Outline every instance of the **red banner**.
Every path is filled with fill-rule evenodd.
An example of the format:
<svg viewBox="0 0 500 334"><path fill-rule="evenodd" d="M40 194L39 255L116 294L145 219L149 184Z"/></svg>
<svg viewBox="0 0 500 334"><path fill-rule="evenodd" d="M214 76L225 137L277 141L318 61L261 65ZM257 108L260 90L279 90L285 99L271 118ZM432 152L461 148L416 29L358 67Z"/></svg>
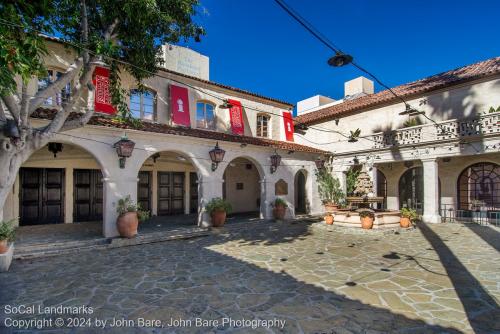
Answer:
<svg viewBox="0 0 500 334"><path fill-rule="evenodd" d="M96 67L94 73L93 79L93 83L95 87L94 106L94 111L97 112L109 114L115 114L116 110L111 102L111 96L109 88L109 69L101 67Z"/></svg>
<svg viewBox="0 0 500 334"><path fill-rule="evenodd" d="M174 123L188 127L192 126L191 125L190 120L190 114L188 93L188 89L184 87L174 86L176 85L170 85L170 100L172 120Z"/></svg>
<svg viewBox="0 0 500 334"><path fill-rule="evenodd" d="M233 100L229 99L228 102L233 106L229 109L230 113L230 119L232 131L233 134L242 135L244 135L244 124L242 106L240 102L236 100Z"/></svg>
<svg viewBox="0 0 500 334"><path fill-rule="evenodd" d="M283 117L285 132L287 142L288 141L294 141L294 126L293 122L292 113L290 112L283 112Z"/></svg>

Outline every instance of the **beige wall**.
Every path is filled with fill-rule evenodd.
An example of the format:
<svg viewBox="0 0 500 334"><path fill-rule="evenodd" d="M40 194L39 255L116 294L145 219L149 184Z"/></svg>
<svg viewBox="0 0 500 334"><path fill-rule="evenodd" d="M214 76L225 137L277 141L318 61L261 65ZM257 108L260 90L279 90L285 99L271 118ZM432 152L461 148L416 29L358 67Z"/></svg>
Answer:
<svg viewBox="0 0 500 334"><path fill-rule="evenodd" d="M243 212L259 211L260 207L256 204L259 198L261 201L260 176L256 166L252 162L247 159L242 158L238 158L231 161L227 167L224 174L224 183L226 199L230 202L234 213ZM237 188L237 183L243 183L243 189L239 190ZM246 164L250 164L251 169L246 168Z"/></svg>

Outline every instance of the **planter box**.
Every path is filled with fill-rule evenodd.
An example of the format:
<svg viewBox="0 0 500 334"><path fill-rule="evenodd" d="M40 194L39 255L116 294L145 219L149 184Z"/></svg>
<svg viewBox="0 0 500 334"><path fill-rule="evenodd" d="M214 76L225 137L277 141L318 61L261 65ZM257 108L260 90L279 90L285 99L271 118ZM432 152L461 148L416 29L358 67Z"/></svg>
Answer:
<svg viewBox="0 0 500 334"><path fill-rule="evenodd" d="M2 254L0 254L0 272L4 272L8 271L12 261L14 250L14 243L10 243L9 247L6 253Z"/></svg>

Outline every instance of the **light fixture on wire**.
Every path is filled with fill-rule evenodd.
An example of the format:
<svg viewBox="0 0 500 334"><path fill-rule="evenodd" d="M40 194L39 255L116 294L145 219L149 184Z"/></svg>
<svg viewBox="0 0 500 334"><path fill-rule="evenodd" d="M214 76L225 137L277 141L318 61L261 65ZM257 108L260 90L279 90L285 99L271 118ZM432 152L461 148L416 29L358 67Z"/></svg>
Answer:
<svg viewBox="0 0 500 334"><path fill-rule="evenodd" d="M399 115L407 115L411 117L416 116L423 114L426 112L418 110L412 107L408 104L405 104L405 110L399 113Z"/></svg>
<svg viewBox="0 0 500 334"><path fill-rule="evenodd" d="M319 156L315 161L316 167L319 172L325 168L325 163L326 161L323 156Z"/></svg>
<svg viewBox="0 0 500 334"><path fill-rule="evenodd" d="M225 109L229 109L233 107L233 106L228 100L224 100L222 104L218 106L220 107L218 108Z"/></svg>
<svg viewBox="0 0 500 334"><path fill-rule="evenodd" d="M340 67L345 66L349 64L353 61L353 57L351 55L345 54L339 51L336 51L335 55L328 59L328 64L333 67Z"/></svg>

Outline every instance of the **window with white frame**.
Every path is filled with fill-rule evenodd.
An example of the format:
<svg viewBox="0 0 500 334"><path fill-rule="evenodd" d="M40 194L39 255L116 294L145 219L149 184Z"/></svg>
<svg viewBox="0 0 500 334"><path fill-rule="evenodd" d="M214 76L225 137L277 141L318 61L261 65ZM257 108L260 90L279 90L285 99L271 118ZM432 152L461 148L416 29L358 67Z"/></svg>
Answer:
<svg viewBox="0 0 500 334"><path fill-rule="evenodd" d="M259 137L269 137L269 130L270 116L266 114L258 114L257 117L256 135Z"/></svg>
<svg viewBox="0 0 500 334"><path fill-rule="evenodd" d="M54 96L48 98L44 101L44 105L49 106L61 106L68 101L71 95L71 83L67 83L63 89ZM63 75L63 72L54 69L50 69L46 72L48 73L47 77L38 79L38 89L39 91L47 87L58 79Z"/></svg>
<svg viewBox="0 0 500 334"><path fill-rule="evenodd" d="M207 102L197 102L196 123L197 128L205 129L214 130L215 128L214 109L216 107L212 104Z"/></svg>
<svg viewBox="0 0 500 334"><path fill-rule="evenodd" d="M130 92L130 110L132 117L139 119L146 120L154 121L156 116L156 93L151 90L144 90L132 89Z"/></svg>

